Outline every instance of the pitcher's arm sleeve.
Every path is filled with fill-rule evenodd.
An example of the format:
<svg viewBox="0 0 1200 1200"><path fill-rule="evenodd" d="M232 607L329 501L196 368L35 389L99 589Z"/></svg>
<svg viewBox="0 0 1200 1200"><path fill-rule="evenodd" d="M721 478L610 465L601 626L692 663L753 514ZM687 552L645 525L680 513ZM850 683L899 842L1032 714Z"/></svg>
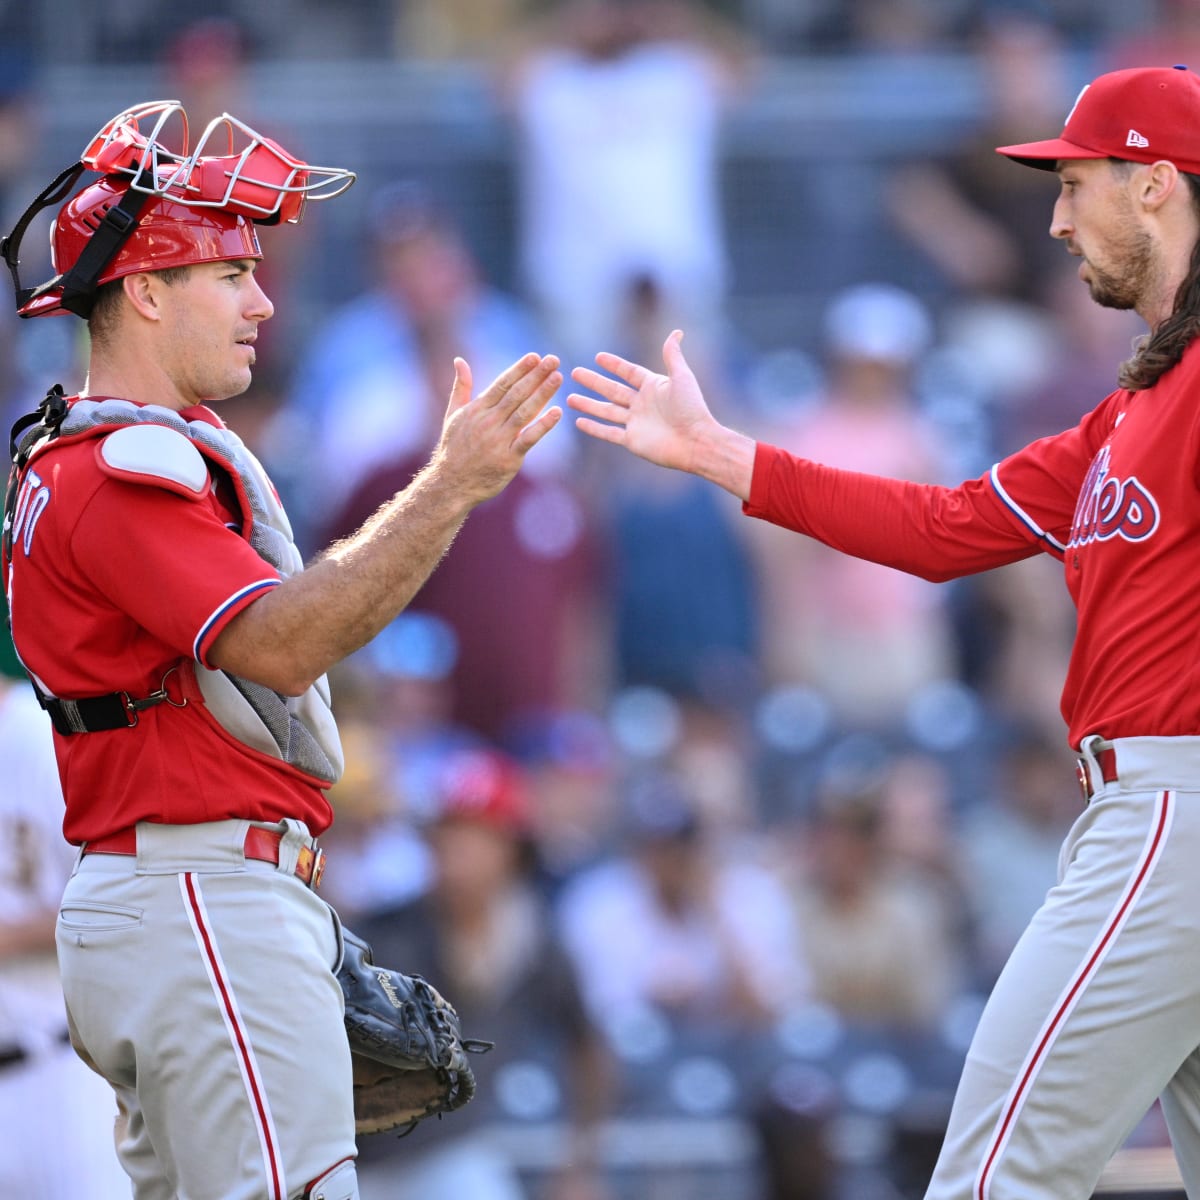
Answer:
<svg viewBox="0 0 1200 1200"><path fill-rule="evenodd" d="M1052 548L1000 498L993 473L952 488L904 481L838 469L796 456L761 442L756 452L750 499L742 505L744 513L806 535L849 555L889 566L932 581L943 581L1000 566Z"/></svg>

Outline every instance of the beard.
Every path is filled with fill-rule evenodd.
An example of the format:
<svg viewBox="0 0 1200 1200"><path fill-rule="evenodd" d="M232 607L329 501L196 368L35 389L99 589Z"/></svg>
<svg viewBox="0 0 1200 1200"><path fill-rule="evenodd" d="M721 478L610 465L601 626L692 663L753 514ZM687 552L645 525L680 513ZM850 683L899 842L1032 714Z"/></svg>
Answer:
<svg viewBox="0 0 1200 1200"><path fill-rule="evenodd" d="M1151 295L1157 272L1152 238L1131 220L1123 223L1111 242L1108 256L1109 264L1103 267L1089 260L1091 278L1088 282L1091 299L1101 306L1123 311L1136 309L1143 298Z"/></svg>
<svg viewBox="0 0 1200 1200"><path fill-rule="evenodd" d="M1142 292L1129 277L1110 273L1093 265L1092 270L1092 277L1088 285L1092 300L1100 306L1122 311L1135 310Z"/></svg>

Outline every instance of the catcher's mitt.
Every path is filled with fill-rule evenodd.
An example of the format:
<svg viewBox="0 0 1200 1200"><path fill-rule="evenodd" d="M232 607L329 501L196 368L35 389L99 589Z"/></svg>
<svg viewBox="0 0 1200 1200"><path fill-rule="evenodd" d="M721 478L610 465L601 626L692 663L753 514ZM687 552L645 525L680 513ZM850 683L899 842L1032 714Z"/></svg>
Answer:
<svg viewBox="0 0 1200 1200"><path fill-rule="evenodd" d="M345 1022L353 1059L356 1132L366 1134L399 1129L406 1134L424 1117L461 1108L475 1095L476 1084L466 1053L492 1049L492 1043L462 1038L459 1018L454 1008L423 978L375 966L370 945L343 929L344 954L338 977L345 999Z"/></svg>

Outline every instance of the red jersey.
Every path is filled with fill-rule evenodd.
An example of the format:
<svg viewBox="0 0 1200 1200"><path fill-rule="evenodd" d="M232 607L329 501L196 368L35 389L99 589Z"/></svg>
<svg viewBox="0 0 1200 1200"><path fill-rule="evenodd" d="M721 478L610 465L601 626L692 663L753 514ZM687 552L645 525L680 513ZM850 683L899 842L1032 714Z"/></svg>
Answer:
<svg viewBox="0 0 1200 1200"><path fill-rule="evenodd" d="M278 574L236 531L242 519L231 487L212 485L205 496L194 499L147 481L128 482L102 470L98 458L100 437L51 444L31 459L24 482L25 507L19 507L9 580L13 638L24 665L54 696L75 699L121 691L139 699L165 686L172 700L144 710L134 728L54 737L66 804L65 835L72 843L95 839L142 821L182 824L237 818L274 822L288 816L304 820L315 835L330 825L331 812L322 787L309 776L232 738L205 709L190 664L213 665L206 659L214 641L234 616L281 581ZM179 414L185 420L222 424L214 413L196 406Z"/></svg>
<svg viewBox="0 0 1200 1200"><path fill-rule="evenodd" d="M1200 344L1193 342L1179 363L1148 390L1116 390L1072 430L1034 442L996 465L987 475L954 488L932 487L835 470L759 444L746 513L806 534L843 551L936 580L955 578L1045 552L1063 560L1067 585L1077 609L1077 631L1061 703L1072 746L1091 733L1106 737L1200 735L1200 461Z"/></svg>

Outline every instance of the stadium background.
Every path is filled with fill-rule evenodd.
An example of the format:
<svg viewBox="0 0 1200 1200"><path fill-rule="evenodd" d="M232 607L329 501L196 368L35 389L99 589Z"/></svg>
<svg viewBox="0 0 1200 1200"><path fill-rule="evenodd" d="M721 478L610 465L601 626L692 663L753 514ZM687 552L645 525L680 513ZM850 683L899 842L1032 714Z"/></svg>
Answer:
<svg viewBox="0 0 1200 1200"><path fill-rule="evenodd" d="M527 893L589 1018L583 1031L561 1005L514 1014L504 989L463 976L484 1035L511 1037L473 1112L403 1143L365 1148L363 1169L386 1196L421 1164L426 1195L471 1163L473 1196L888 1200L921 1195L974 1016L1021 922L1053 879L1055 850L1079 803L1055 701L1072 625L1052 563L932 590L883 573L856 575L783 532L752 528L729 500L615 461L565 428L510 504L479 514L415 608L335 680L352 768L337 790L328 889L349 923L400 930L438 906L445 823L466 808L524 852L496 894ZM194 24L152 0L10 2L0 4L0 204L5 226L108 116L145 98L184 98L196 126L226 108L313 162L352 166L360 180L342 200L311 208L300 231L267 231L265 279L276 306L253 390L221 411L264 457L311 553L428 451L438 346L477 345L481 362L532 347L561 353L568 367L602 347L646 353L681 319L716 410L745 430L867 468L950 482L979 472L1027 438L1064 427L1104 396L1137 328L1122 315L1087 311L1061 249L1046 238L1054 181L991 175L990 145L1051 132L1086 79L1114 66L1200 62L1200 17L1192 4L1125 0L747 0L699 5L259 0L208 4ZM609 66L664 42L704 67L703 109L671 108L673 58L648 56L635 84L662 98L720 215L717 229L644 158L667 121L596 112ZM629 255L612 297L573 259L553 260L573 324L530 272L546 215L596 163L621 163L622 136L631 139L629 179L601 228L556 210L559 225ZM0 318L0 402L15 417L53 382L81 383L80 327ZM1105 1194L1175 1195L1153 1113L1105 1180ZM622 245L621 213L635 222L656 206L695 226L661 265ZM412 300L411 279L365 321L360 303L415 244L417 272L450 271L449 294ZM530 77L567 63L559 101L594 105L575 139L537 112ZM529 969L528 927L495 923L480 958L517 980ZM577 13L599 7L628 30L589 59ZM595 1052L597 1093L573 1104L571 1079ZM24 261L31 279L46 277L36 229ZM722 268L688 284L692 256ZM629 34L649 13L670 33ZM377 440L395 416L407 439Z"/></svg>

